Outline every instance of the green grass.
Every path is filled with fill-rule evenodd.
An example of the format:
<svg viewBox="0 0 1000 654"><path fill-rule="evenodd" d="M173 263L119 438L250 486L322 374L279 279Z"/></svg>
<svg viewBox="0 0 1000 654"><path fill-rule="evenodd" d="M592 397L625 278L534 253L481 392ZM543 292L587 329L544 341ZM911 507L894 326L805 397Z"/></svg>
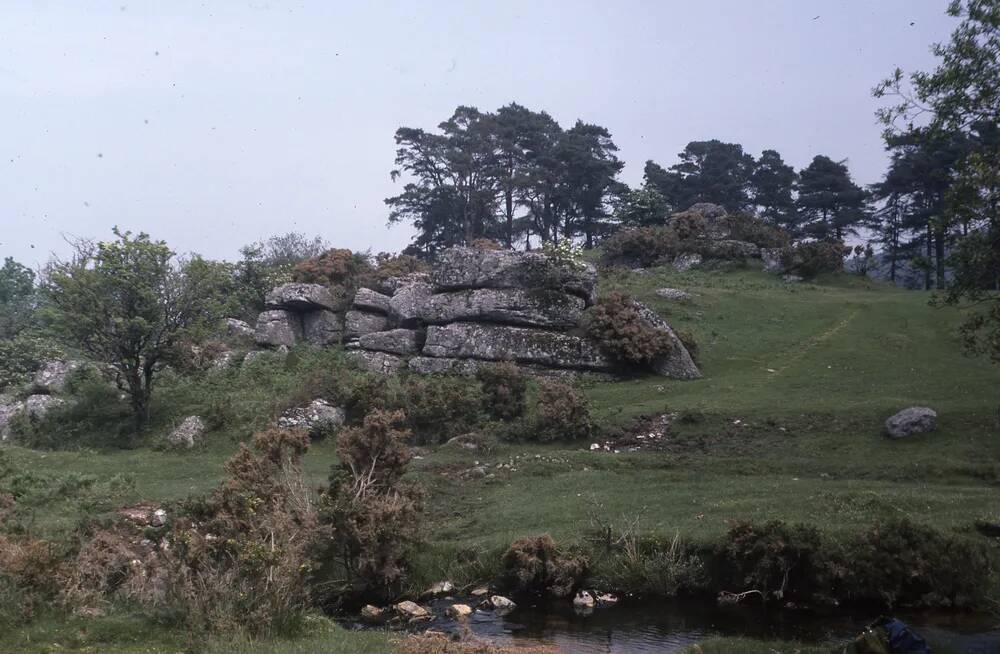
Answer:
<svg viewBox="0 0 1000 654"><path fill-rule="evenodd" d="M703 380L680 382L647 376L625 381L586 383L585 391L602 426L624 425L637 416L667 411L701 418L676 422L668 451L614 455L589 452L589 443L540 445L501 444L486 453L447 446L426 449L413 466L417 478L429 489L427 543L416 561L415 586L446 577L470 581L495 569L498 552L515 537L548 531L562 542L578 542L587 534L594 511L613 521L640 514L643 533L707 543L723 534L729 521L779 519L813 524L832 534L852 532L885 518L903 517L974 537L972 521L997 509L1000 474L1000 366L963 356L957 336L958 310L928 307L929 294L894 289L844 275L806 284L788 284L760 272L677 273L663 269L644 275L626 274L602 281L602 290L625 289L668 316L675 327L693 332L700 344ZM135 482L117 501L174 500L210 490L223 477L222 464L254 426L261 423L294 388L303 367L323 364L307 358L294 369L279 368L242 381L236 373L163 392L160 403L171 419L213 409L238 418L237 426L210 434L207 446L185 454L144 447L132 450L42 452L14 446L4 448L18 467L56 476L72 471L105 479L123 472ZM913 404L931 405L941 414L938 432L892 442L881 435L882 422L895 411ZM39 508L34 523L42 533L70 530L81 516L68 498ZM318 486L336 460L332 441L316 444L306 458L307 473ZM673 303L658 299L653 291L665 285L695 293L692 303ZM493 479L460 480L456 473L480 462L496 471ZM765 651L759 643L741 644L738 650L707 642L703 651ZM251 651L313 651L307 639L294 648ZM498 471L495 464L514 460L516 472ZM562 459L563 463L550 463L536 456Z"/></svg>

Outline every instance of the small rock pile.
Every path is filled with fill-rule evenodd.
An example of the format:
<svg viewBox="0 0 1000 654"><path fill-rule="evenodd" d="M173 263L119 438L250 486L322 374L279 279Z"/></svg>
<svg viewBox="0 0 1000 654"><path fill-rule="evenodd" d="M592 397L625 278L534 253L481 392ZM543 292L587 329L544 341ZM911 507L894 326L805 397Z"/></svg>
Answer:
<svg viewBox="0 0 1000 654"><path fill-rule="evenodd" d="M51 410L67 406L68 400L58 396L66 391L70 377L84 365L80 362L64 360L52 360L44 363L36 373L28 389L29 395L22 399L9 395L0 395L0 442L8 440L11 432L11 422L22 415L33 421L42 421Z"/></svg>

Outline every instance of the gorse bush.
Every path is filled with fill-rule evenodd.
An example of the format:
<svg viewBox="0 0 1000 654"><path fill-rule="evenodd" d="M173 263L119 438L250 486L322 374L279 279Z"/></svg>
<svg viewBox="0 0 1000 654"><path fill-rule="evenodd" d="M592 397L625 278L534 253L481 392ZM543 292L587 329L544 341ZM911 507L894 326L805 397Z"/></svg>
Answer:
<svg viewBox="0 0 1000 654"><path fill-rule="evenodd" d="M340 434L337 451L341 467L332 473L323 508L324 522L333 529L323 550L323 585L327 590L326 604L337 603L344 595L382 600L395 596L405 581L408 556L419 536L419 517L422 510L422 494L418 487L401 481L411 457L406 444L409 434L404 427L406 418L402 412L375 411L366 417L362 426L343 430Z"/></svg>
<svg viewBox="0 0 1000 654"><path fill-rule="evenodd" d="M517 593L546 595L557 598L563 598L571 596L586 575L588 566L587 558L581 554L559 550L551 536L545 534L540 536L523 538L514 542L503 555L501 563L503 570L501 581L503 586Z"/></svg>
<svg viewBox="0 0 1000 654"><path fill-rule="evenodd" d="M460 377L439 376L411 377L401 385L401 405L410 428L419 443L439 443L453 436L469 431L481 422L483 402L479 387Z"/></svg>
<svg viewBox="0 0 1000 654"><path fill-rule="evenodd" d="M334 248L327 251L316 257L310 258L295 265L292 272L293 281L307 283L313 283L346 288L353 288L362 276L372 271L372 266L366 255L352 252L351 250Z"/></svg>
<svg viewBox="0 0 1000 654"><path fill-rule="evenodd" d="M669 226L674 232L679 240L683 241L689 239L700 238L704 236L708 228L708 220L702 213L695 211L682 211L672 215L670 219Z"/></svg>
<svg viewBox="0 0 1000 654"><path fill-rule="evenodd" d="M635 364L646 364L668 353L672 345L672 341L667 333L652 326L642 318L631 297L622 293L613 293L601 298L587 311L585 325L588 335L609 352L620 359Z"/></svg>
<svg viewBox="0 0 1000 654"><path fill-rule="evenodd" d="M785 272L797 274L807 278L814 277L822 273L837 272L843 270L843 262L848 250L842 243L829 241L808 241L782 248L780 258L781 264Z"/></svg>
<svg viewBox="0 0 1000 654"><path fill-rule="evenodd" d="M497 364L481 366L476 376L482 388L483 408L494 419L507 421L516 419L522 416L526 410L527 379L524 373L514 364L509 361Z"/></svg>
<svg viewBox="0 0 1000 654"><path fill-rule="evenodd" d="M791 236L787 231L769 224L750 214L738 213L726 215L725 221L730 233L730 238L741 241L750 242L762 248L780 248L788 246L791 241Z"/></svg>
<svg viewBox="0 0 1000 654"><path fill-rule="evenodd" d="M532 414L525 428L526 432L524 436L529 439L545 442L560 440L575 440L589 437L595 428L590 416L588 403L584 395L570 385L552 380L539 380L538 391Z"/></svg>
<svg viewBox="0 0 1000 654"><path fill-rule="evenodd" d="M660 264L678 255L680 239L671 227L659 226L619 230L601 242L603 259L607 263L619 263L644 267Z"/></svg>

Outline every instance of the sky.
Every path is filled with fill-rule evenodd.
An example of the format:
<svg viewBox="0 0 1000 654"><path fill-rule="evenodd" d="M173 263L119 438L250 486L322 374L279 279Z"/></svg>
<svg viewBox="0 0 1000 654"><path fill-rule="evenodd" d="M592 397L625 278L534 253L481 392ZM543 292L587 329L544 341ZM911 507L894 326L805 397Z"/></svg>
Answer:
<svg viewBox="0 0 1000 654"><path fill-rule="evenodd" d="M621 179L636 186L648 158L669 166L688 141L712 139L741 143L753 156L773 148L798 169L818 153L845 160L858 183L877 182L887 165L870 89L898 66L908 71L934 68L930 44L947 39L955 22L944 14L946 0L679 0L351 2L141 1L0 2L0 254L34 267L69 251L67 238L110 238L112 226L150 233L180 252L234 260L243 244L290 231L321 236L334 246L377 252L403 249L413 234L407 225L388 226L385 199L401 189L392 179L395 130L402 125L432 129L461 104L491 111L512 101L551 114L567 128L578 119L608 127L626 165Z"/></svg>

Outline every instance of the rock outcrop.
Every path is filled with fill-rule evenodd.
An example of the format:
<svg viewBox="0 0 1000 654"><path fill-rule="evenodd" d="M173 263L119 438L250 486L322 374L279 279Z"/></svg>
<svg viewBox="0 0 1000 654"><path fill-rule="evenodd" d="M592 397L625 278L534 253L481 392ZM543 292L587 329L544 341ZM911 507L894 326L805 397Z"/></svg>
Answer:
<svg viewBox="0 0 1000 654"><path fill-rule="evenodd" d="M278 419L278 425L283 428L304 429L313 435L322 433L343 426L346 416L344 409L334 406L322 399L316 399L306 406L293 408L285 411Z"/></svg>
<svg viewBox="0 0 1000 654"><path fill-rule="evenodd" d="M595 301L597 271L591 264L562 262L538 252L452 248L441 253L430 274L420 273L378 281L356 292L344 315L338 312L336 299L323 287L310 284L287 284L267 294L267 310L260 314L256 330L256 343L267 348L289 347L303 342L322 347L343 342L349 359L369 370L388 375L405 369L422 374L447 373L473 375L484 365L510 360L531 374L562 376L584 372L605 375L623 373L625 366L580 333L585 310ZM700 374L684 347L662 319L657 316L656 328L665 327L677 345L669 356L652 368L659 373L688 380Z"/></svg>

